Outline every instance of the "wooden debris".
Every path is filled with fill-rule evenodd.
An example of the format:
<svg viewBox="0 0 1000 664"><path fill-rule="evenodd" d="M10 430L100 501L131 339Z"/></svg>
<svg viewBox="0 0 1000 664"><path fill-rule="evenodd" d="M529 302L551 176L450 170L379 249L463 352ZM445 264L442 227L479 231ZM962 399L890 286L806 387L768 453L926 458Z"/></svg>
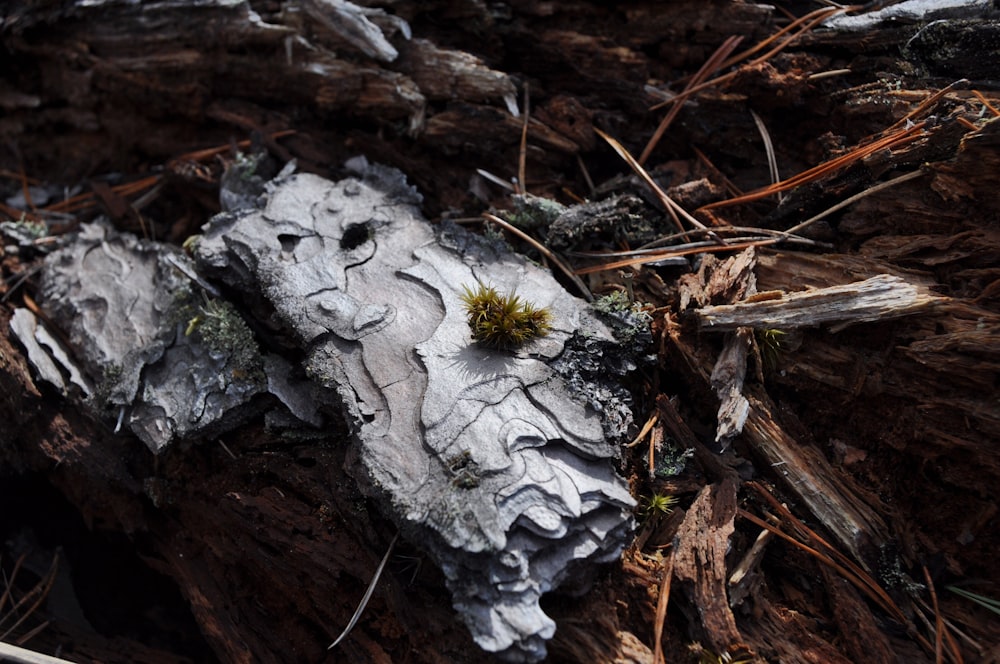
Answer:
<svg viewBox="0 0 1000 664"><path fill-rule="evenodd" d="M724 653L743 642L727 599L727 578L726 557L729 547L729 537L733 533L736 510L736 480L731 478L718 484L707 486L701 491L688 511L675 537L673 571L680 589L688 598L690 605L697 608L697 615L688 616L699 631L699 636L715 653Z"/></svg>
<svg viewBox="0 0 1000 664"><path fill-rule="evenodd" d="M872 507L862 502L843 475L835 470L817 449L794 440L774 419L773 410L766 397L759 393L749 395L750 411L744 427L744 434L754 454L758 455L762 467L770 467L784 482L786 489L798 497L814 517L828 529L841 545L870 570L874 569L879 550L887 541L887 526Z"/></svg>
<svg viewBox="0 0 1000 664"><path fill-rule="evenodd" d="M722 331L744 326L756 329L788 329L834 323L845 325L891 319L926 311L946 299L929 294L926 289L911 284L901 278L889 275L880 275L860 282L787 294L779 299L704 307L696 311L700 323L706 328Z"/></svg>

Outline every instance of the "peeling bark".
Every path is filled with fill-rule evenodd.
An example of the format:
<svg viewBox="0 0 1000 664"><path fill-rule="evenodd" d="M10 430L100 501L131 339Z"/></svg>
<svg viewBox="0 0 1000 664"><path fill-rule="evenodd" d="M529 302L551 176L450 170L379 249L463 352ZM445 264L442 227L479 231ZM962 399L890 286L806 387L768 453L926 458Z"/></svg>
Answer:
<svg viewBox="0 0 1000 664"><path fill-rule="evenodd" d="M555 627L537 603L543 594L564 584L584 591L594 564L616 560L630 533L633 498L610 462L617 456L616 440L631 424L626 405L586 376L616 344L609 328L543 270L456 227L437 235L415 207L420 198L397 171L356 163L363 177L333 183L313 175L288 176L269 185L258 207L223 213L208 225L193 249L201 273L242 295L252 311L269 310L268 333L302 349L308 381L295 377L291 365L275 353L261 354L240 315L224 300L199 301L184 256L171 248L89 226L78 240L51 256L45 274L43 303L54 322L65 325L90 377L103 377L101 404L128 415L122 419L154 452L161 453L176 439L205 437L229 429L266 406L269 424L321 425L320 411L343 407L357 439L352 473L408 538L427 550L444 573L455 605L480 646L511 661L540 661ZM515 350L490 349L473 341L461 297L463 286L479 282L517 294L551 313L551 331Z"/></svg>

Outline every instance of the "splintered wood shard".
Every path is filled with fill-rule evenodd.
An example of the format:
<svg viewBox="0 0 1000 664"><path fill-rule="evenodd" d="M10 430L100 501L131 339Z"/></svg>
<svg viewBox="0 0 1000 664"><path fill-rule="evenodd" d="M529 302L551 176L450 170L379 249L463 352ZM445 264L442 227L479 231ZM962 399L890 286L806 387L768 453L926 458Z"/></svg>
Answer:
<svg viewBox="0 0 1000 664"><path fill-rule="evenodd" d="M946 300L931 294L923 287L912 284L899 277L888 275L879 275L862 281L849 284L786 294L776 299L743 302L735 304L703 307L696 312L702 326L719 331L730 330L745 326L757 329L787 329L816 326L828 323L848 324L883 320L910 315L924 310Z"/></svg>
<svg viewBox="0 0 1000 664"><path fill-rule="evenodd" d="M577 332L613 344L609 330L543 270L456 227L437 234L418 212L419 198L397 171L363 164L364 177L334 183L312 175L299 175L271 184L262 208L217 216L207 227L194 252L200 271L239 290L273 310L272 327L293 337L305 352L308 375L339 394L355 436L354 475L410 540L423 546L444 572L455 606L480 646L511 661L535 662L545 657L545 641L553 635L556 624L538 607L541 595L571 579L584 579L592 564L617 558L630 532L633 499L611 463L616 449L606 435L607 422L567 366L568 347ZM551 313L551 332L511 352L487 348L473 342L461 296L464 288L478 283L516 294Z"/></svg>

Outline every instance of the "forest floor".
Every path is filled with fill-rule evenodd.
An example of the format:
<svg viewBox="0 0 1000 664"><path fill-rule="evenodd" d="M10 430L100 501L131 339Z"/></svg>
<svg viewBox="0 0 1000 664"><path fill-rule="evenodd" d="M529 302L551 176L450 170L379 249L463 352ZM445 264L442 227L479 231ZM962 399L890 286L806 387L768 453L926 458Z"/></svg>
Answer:
<svg viewBox="0 0 1000 664"><path fill-rule="evenodd" d="M7 325L16 307L33 307L40 264L54 239L103 214L120 230L180 245L217 212L220 181L236 150L264 149L276 167L294 157L301 169L336 179L354 154L401 169L424 195L426 216L505 233L479 214L488 211L558 252L591 294L622 293L644 307L654 334L649 360L631 376L636 438L623 442L621 468L638 503L636 539L584 597L550 596L543 605L559 626L549 648L551 661L1000 662L999 574L1000 302L1000 56L982 49L999 25L995 16L885 19L856 32L819 25L838 12L797 3L636 3L618 11L596 3L501 3L386 3L413 31L409 41L379 23L401 54L390 62L341 48L334 62L349 68L350 90L284 70L286 42L229 28L246 18L222 11L204 23L228 37L214 50L168 32L153 40L124 8L109 5L75 13L15 6L5 16L0 133L9 152L0 160L4 243L0 354L0 640L77 661L134 662L225 661L487 662L453 614L440 572L404 543L354 632L336 653L325 648L351 616L393 533L391 524L365 505L344 470L346 429L291 443L271 439L262 422L158 456L36 380ZM628 213L564 228L523 222L540 197L569 205L628 196ZM913 298L869 315L852 309L858 283L887 274ZM807 290L822 295L851 284L851 296L791 322L787 294ZM720 400L732 388L746 398L732 435L717 441ZM714 322L736 302L779 303L773 316L747 310L729 327ZM436 49L476 56L477 66L447 64ZM279 22L278 3L250 2L264 20ZM512 246L540 260L531 244L508 232ZM140 40L132 47L115 38L113 27Z"/></svg>

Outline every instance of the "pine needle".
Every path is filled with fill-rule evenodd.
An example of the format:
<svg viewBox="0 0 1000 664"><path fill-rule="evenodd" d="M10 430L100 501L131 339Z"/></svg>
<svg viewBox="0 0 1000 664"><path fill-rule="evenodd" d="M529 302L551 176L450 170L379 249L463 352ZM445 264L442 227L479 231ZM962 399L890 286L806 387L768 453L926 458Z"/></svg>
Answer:
<svg viewBox="0 0 1000 664"><path fill-rule="evenodd" d="M750 109L751 115L762 138L764 144L772 185L778 183L780 180L776 158L772 142L769 133L763 121L757 113ZM782 193L778 191L777 196L779 203L783 197Z"/></svg>
<svg viewBox="0 0 1000 664"><path fill-rule="evenodd" d="M383 571L393 551L399 536L398 531L390 543L387 550L375 572L373 577L360 603L351 618L348 624L343 631L327 649L330 650L337 646L352 630L358 622L374 592Z"/></svg>

